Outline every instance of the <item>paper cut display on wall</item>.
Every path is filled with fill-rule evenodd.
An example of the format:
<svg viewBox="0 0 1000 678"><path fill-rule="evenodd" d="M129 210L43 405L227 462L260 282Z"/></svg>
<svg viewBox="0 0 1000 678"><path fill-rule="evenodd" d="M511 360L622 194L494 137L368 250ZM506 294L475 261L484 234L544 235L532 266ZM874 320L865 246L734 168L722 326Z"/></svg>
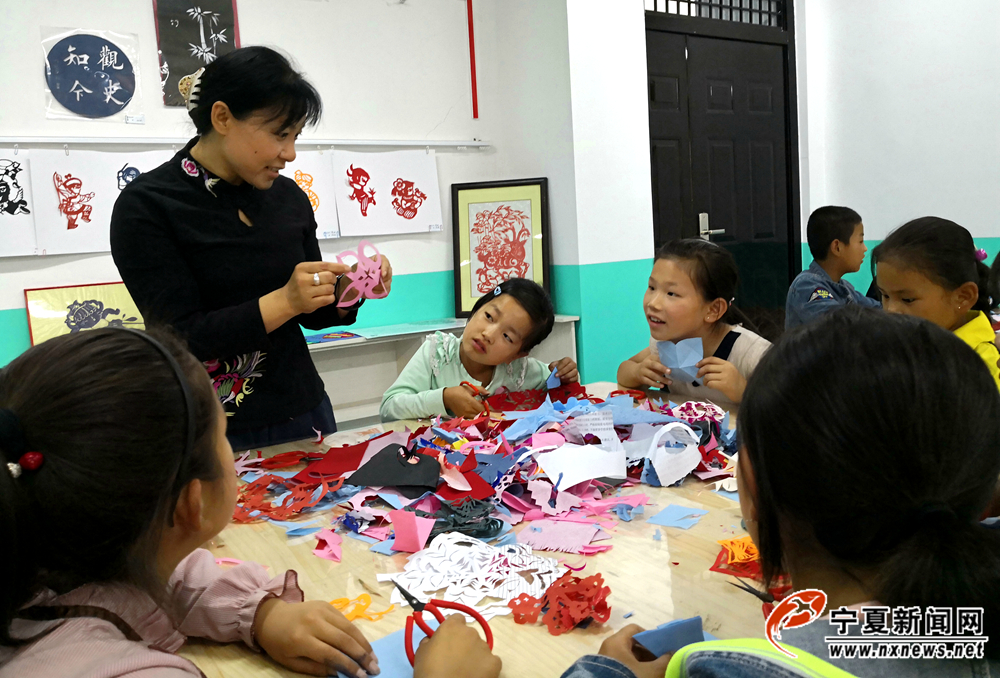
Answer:
<svg viewBox="0 0 1000 678"><path fill-rule="evenodd" d="M144 328L143 320L124 284L112 283L24 290L25 294L29 328L32 346L59 335L107 327L123 327Z"/></svg>
<svg viewBox="0 0 1000 678"><path fill-rule="evenodd" d="M99 118L111 116L123 110L130 102L136 90L136 75L131 62L123 49L107 39L92 34L76 34L61 39L49 50L46 57L45 76L50 91L54 99L71 112L89 118Z"/></svg>
<svg viewBox="0 0 1000 678"><path fill-rule="evenodd" d="M347 151L333 151L334 185L342 235L349 236L440 231L442 223L440 196L435 153L421 150L378 153L363 153Z"/></svg>
<svg viewBox="0 0 1000 678"><path fill-rule="evenodd" d="M185 102L178 90L179 79L192 73L223 55L240 47L235 0L153 0L160 65L160 77L164 98L164 104L168 106L184 106Z"/></svg>
<svg viewBox="0 0 1000 678"><path fill-rule="evenodd" d="M531 243L531 205L529 200L506 203L473 203L469 204L470 246L475 259L471 262L472 281L480 295L490 292L501 282L513 277L532 278L533 253Z"/></svg>
<svg viewBox="0 0 1000 678"><path fill-rule="evenodd" d="M34 214L38 254L60 254L110 251L110 221L114 205L123 187L142 174L171 159L172 153L166 150L129 153L117 153L71 150L68 156L63 150L33 150L30 168L35 204Z"/></svg>
<svg viewBox="0 0 1000 678"><path fill-rule="evenodd" d="M317 239L339 238L340 230L336 201L334 195L334 183L340 179L335 179L333 172L332 157L331 152L303 151L298 153L295 161L287 166L282 173L292 178L308 197L317 223Z"/></svg>
<svg viewBox="0 0 1000 678"><path fill-rule="evenodd" d="M0 153L0 257L32 255L36 253L36 241L33 212L34 203L29 180L28 159L23 151L18 155Z"/></svg>

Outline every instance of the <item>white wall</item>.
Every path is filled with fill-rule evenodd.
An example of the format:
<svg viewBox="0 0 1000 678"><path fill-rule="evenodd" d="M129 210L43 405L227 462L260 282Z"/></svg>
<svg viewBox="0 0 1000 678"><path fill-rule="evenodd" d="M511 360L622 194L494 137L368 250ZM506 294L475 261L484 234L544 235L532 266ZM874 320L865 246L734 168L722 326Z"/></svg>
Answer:
<svg viewBox="0 0 1000 678"><path fill-rule="evenodd" d="M644 0L616 0L612 7L604 0L567 0L575 167L579 264L652 258L653 237L646 66Z"/></svg>
<svg viewBox="0 0 1000 678"><path fill-rule="evenodd" d="M905 4L856 0L808 0L808 8L799 9L800 49L804 38L805 68L799 70L800 102L808 118L805 155L809 183L803 185L803 212L828 203L852 206L865 218L866 236L876 239L911 218L931 214L953 219L979 237L1000 237L1000 4L995 0L964 0L953 5L932 0L911 0Z"/></svg>

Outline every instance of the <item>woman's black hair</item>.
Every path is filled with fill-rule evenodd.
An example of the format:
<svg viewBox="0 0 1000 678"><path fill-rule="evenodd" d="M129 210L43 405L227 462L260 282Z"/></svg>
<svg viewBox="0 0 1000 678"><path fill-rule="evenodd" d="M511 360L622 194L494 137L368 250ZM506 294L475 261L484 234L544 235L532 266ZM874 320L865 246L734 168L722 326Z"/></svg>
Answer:
<svg viewBox="0 0 1000 678"><path fill-rule="evenodd" d="M727 311L718 321L733 325L742 325L756 332L756 328L746 315L733 304L740 281L738 267L732 254L726 249L715 243L699 238L690 238L666 242L656 251L655 260L668 259L680 262L684 265L696 288L706 301L710 302L721 298L727 303Z"/></svg>
<svg viewBox="0 0 1000 678"><path fill-rule="evenodd" d="M765 578L772 582L787 564L790 551L834 564L859 581L869 572L868 599L890 606L985 607L985 635L1000 635L1000 531L984 527L978 522L994 491L1000 471L1000 394L981 358L959 338L925 320L850 305L788 334L765 355L749 380L739 417L740 440L756 481L757 539ZM987 645L986 655L1000 657L1000 642Z"/></svg>
<svg viewBox="0 0 1000 678"><path fill-rule="evenodd" d="M948 290L953 290L968 282L976 283L979 291L979 297L972 310L987 312L996 305L1000 295L995 278L991 279L990 268L977 258L974 240L968 230L954 222L938 217L929 216L913 220L894 230L872 251L872 263L873 277L877 277L876 266L879 261L894 261L906 268L918 271Z"/></svg>
<svg viewBox="0 0 1000 678"><path fill-rule="evenodd" d="M108 328L57 337L31 348L0 371L0 407L15 414L27 449L43 453L43 464L36 470L24 470L17 479L7 471L7 463L17 463L20 452L7 438L0 451L0 540L6 549L0 563L0 644L11 645L24 640L11 637L11 624L20 609L43 587L62 593L87 583L127 583L161 599L166 582L160 581L155 560L163 528L172 517L178 490L195 478L211 482L222 475L215 446L218 406L206 369L178 341L165 331L148 330L148 334L164 345L182 369L192 398L193 412L187 414L183 391L173 368L156 347L130 331ZM187 451L189 415L194 423L194 447Z"/></svg>
<svg viewBox="0 0 1000 678"><path fill-rule="evenodd" d="M470 317L475 315L480 309L492 300L501 295L508 295L514 298L527 313L532 321L532 328L528 335L522 341L521 352L526 353L543 341L551 333L554 322L554 309L550 297L543 287L531 280L520 278L511 278L502 282L495 288L478 299L473 307Z"/></svg>
<svg viewBox="0 0 1000 678"><path fill-rule="evenodd" d="M207 66L201 76L197 104L189 113L200 136L213 130L211 117L213 104L218 101L224 102L236 119L243 120L258 112L268 115L267 122L282 120L281 131L303 121L308 125L317 124L322 112L322 102L318 92L290 63L286 57L271 49L260 45L235 50L217 59Z"/></svg>

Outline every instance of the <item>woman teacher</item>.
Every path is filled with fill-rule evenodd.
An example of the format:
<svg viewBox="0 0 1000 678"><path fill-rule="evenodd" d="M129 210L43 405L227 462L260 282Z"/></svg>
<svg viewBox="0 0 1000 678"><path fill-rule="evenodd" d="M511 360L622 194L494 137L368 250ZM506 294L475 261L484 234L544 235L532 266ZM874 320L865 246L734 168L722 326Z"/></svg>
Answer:
<svg viewBox="0 0 1000 678"><path fill-rule="evenodd" d="M319 94L279 53L264 47L246 47L219 58L188 81L188 110L199 135L170 161L136 179L118 196L111 222L111 251L123 280L147 324L167 324L176 329L206 366L229 418L228 435L234 449L242 450L323 435L337 431L332 407L299 326L315 330L354 323L363 300L353 291L345 297L350 267L323 261L316 235L317 226L308 196L291 180L278 172L295 159L295 141L304 126L319 121L322 106ZM391 287L391 266L383 255L379 293ZM337 308L337 302L355 302L351 307Z"/></svg>

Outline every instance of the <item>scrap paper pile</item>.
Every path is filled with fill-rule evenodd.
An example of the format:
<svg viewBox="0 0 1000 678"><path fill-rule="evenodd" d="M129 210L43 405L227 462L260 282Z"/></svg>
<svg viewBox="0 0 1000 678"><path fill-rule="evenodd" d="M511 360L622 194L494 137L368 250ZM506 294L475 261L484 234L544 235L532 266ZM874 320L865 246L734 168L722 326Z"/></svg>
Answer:
<svg viewBox="0 0 1000 678"><path fill-rule="evenodd" d="M490 396L490 411L472 420L438 418L422 428L379 434L354 445L332 448L324 453L288 453L276 461L242 457L236 466L245 481L234 518L239 522L270 521L291 536L314 535L316 556L337 562L341 554L340 535L370 543L370 550L386 555L411 553L404 572L389 576L419 597L439 597L473 606L486 616L511 613L507 604L523 592L538 600L566 569L553 560L532 555L532 550L590 555L611 549L614 527L643 513L648 497L640 492L625 493L621 490L642 483L655 486L678 484L691 473L705 481L732 477L735 432L729 429L728 415L710 403L636 402L630 394L614 395L605 401L588 396L580 384L560 384L552 389ZM597 600L584 618L577 600L558 625L562 629L573 620L602 617ZM333 526L314 513L332 507L338 508ZM276 470L305 461L301 471ZM393 603L404 603L394 592Z"/></svg>
<svg viewBox="0 0 1000 678"><path fill-rule="evenodd" d="M568 572L547 588L540 599L524 592L507 604L513 610L515 622L519 624L534 623L540 614L544 614L543 621L551 635L559 635L571 630L589 619L601 623L605 622L610 616L611 609L607 602L607 597L610 593L610 588L606 587L602 576L598 574L582 579Z"/></svg>

